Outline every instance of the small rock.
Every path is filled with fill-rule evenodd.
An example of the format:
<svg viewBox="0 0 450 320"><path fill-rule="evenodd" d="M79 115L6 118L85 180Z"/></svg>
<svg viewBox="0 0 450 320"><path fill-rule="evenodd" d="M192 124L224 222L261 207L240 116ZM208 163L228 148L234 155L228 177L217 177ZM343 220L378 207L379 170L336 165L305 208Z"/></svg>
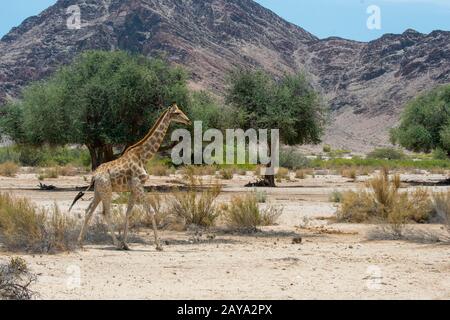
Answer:
<svg viewBox="0 0 450 320"><path fill-rule="evenodd" d="M301 237L297 237L292 240L292 244L300 244L302 243L302 239Z"/></svg>

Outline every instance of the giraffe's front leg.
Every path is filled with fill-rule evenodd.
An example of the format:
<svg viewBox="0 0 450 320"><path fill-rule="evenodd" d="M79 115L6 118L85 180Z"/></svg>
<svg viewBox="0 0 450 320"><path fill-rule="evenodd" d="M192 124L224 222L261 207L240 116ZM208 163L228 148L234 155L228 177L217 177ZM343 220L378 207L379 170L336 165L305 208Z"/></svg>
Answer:
<svg viewBox="0 0 450 320"><path fill-rule="evenodd" d="M122 243L122 249L127 250L129 250L129 247L127 243L128 232L129 224L129 219L135 204L136 196L135 192L131 189L130 199L129 197L128 205L125 218L124 231L124 233Z"/></svg>

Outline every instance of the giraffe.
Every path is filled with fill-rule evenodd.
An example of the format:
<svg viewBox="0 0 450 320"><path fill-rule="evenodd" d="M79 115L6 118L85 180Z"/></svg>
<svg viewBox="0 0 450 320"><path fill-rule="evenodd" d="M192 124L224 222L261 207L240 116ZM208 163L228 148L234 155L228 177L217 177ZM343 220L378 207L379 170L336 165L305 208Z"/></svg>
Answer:
<svg viewBox="0 0 450 320"><path fill-rule="evenodd" d="M143 204L145 210L151 215L155 241L157 251L163 251L159 241L154 213L145 199L144 185L149 178L145 168L148 161L157 153L172 122L180 123L186 125L190 125L191 121L180 109L175 102L171 107L166 110L159 118L153 127L144 138L134 145L126 149L121 157L114 161L103 164L96 169L94 173L89 187L86 192L92 187L94 187L94 198L86 210L84 223L78 238L78 245L83 248L83 241L87 227L98 205L102 202L103 206L103 214L108 226L114 244L118 249L129 250L127 242L129 219L134 206L137 204ZM113 192L130 192L130 194L125 219L122 243L119 243L115 235L111 219L111 204ZM69 212L78 200L84 196L85 192L80 192L75 199L70 208Z"/></svg>

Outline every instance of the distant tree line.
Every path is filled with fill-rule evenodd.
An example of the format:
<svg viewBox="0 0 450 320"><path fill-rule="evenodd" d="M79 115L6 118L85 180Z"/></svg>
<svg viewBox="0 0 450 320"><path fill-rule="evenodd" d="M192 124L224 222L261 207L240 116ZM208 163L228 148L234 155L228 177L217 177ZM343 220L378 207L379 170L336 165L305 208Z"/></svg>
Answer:
<svg viewBox="0 0 450 320"><path fill-rule="evenodd" d="M70 65L62 67L46 80L35 82L24 88L20 99L8 102L2 109L3 116L0 120L1 133L8 136L20 145L39 146L58 146L70 144L86 145L90 153L92 169L119 156L121 151L144 136L163 110L175 100L193 120L203 121L203 128L225 129L230 128L280 128L282 142L289 145L319 142L325 126L326 110L319 95L302 74L286 75L280 79L275 79L264 71L242 69L236 70L230 74L224 101L205 91L191 92L188 88L186 71L180 67L174 67L159 59L150 58L121 51L88 51L79 55Z"/></svg>

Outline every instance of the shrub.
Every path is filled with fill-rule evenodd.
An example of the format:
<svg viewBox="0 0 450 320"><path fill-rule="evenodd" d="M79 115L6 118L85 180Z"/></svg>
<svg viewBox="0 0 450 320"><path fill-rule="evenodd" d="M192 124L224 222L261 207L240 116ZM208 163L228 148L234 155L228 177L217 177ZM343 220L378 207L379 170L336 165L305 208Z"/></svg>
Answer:
<svg viewBox="0 0 450 320"><path fill-rule="evenodd" d="M446 160L448 159L448 155L446 151L441 148L438 148L434 150L432 155L433 159L438 160Z"/></svg>
<svg viewBox="0 0 450 320"><path fill-rule="evenodd" d="M252 232L257 231L257 226L266 226L273 225L282 213L282 209L271 206L269 206L265 209L260 209L258 203L256 196L253 194L233 197L230 203L222 206L223 213L228 225L231 227Z"/></svg>
<svg viewBox="0 0 450 320"><path fill-rule="evenodd" d="M298 179L302 179L302 180L306 178L306 174L305 170L297 170L295 174L295 177Z"/></svg>
<svg viewBox="0 0 450 320"><path fill-rule="evenodd" d="M30 300L34 297L34 292L29 289L30 285L36 281L36 276L30 272L25 261L20 258L11 258L8 264L4 264L0 265L0 300Z"/></svg>
<svg viewBox="0 0 450 320"><path fill-rule="evenodd" d="M411 193L405 192L399 194L400 180L398 174L390 180L386 172L385 172L367 182L368 191L362 190L356 192L350 191L343 194L342 199L342 204L337 214L338 220L343 221L360 223L368 221L371 222L380 222L389 224L396 234L405 223L410 221L414 222L423 223L431 220L433 213L432 205L429 193L423 189L418 189Z"/></svg>
<svg viewBox="0 0 450 320"><path fill-rule="evenodd" d="M355 168L352 167L352 168L343 169L341 172L342 177L348 178L354 180L356 180L357 176L357 172Z"/></svg>
<svg viewBox="0 0 450 320"><path fill-rule="evenodd" d="M282 167L294 170L310 167L310 160L301 153L293 148L284 148L280 150L280 167Z"/></svg>
<svg viewBox="0 0 450 320"><path fill-rule="evenodd" d="M39 173L38 178L39 180L52 179L56 179L58 178L60 173L58 169L59 168L53 167L52 168L48 168L41 170L40 175Z"/></svg>
<svg viewBox="0 0 450 320"><path fill-rule="evenodd" d="M0 147L0 163L10 162L19 163L20 156L20 152L18 152L16 148L12 147Z"/></svg>
<svg viewBox="0 0 450 320"><path fill-rule="evenodd" d="M379 148L374 150L367 155L367 158L372 159L379 159L398 160L405 159L405 155L403 151L395 148Z"/></svg>
<svg viewBox="0 0 450 320"><path fill-rule="evenodd" d="M14 177L17 173L19 171L19 167L16 163L8 161L9 162L7 162L0 164L0 175L3 176L10 177Z"/></svg>
<svg viewBox="0 0 450 320"><path fill-rule="evenodd" d="M73 166L84 167L89 166L90 162L90 156L88 151L84 148L54 147L45 147L37 148L29 146L16 146L12 149L19 155L18 163L24 166L30 166L34 167L39 166L43 167L52 166L65 166L69 164Z"/></svg>
<svg viewBox="0 0 450 320"><path fill-rule="evenodd" d="M329 201L335 203L341 203L343 198L343 194L339 191L335 190L330 194L329 199Z"/></svg>
<svg viewBox="0 0 450 320"><path fill-rule="evenodd" d="M437 215L446 225L448 232L450 232L450 191L445 192L435 193L433 196L433 205Z"/></svg>
<svg viewBox="0 0 450 320"><path fill-rule="evenodd" d="M254 190L254 194L258 203L266 203L267 199L267 192L265 191L260 191L256 189Z"/></svg>
<svg viewBox="0 0 450 320"><path fill-rule="evenodd" d="M232 169L228 168L229 169L224 169L220 170L219 175L220 173L220 178L225 180L229 180L233 179L234 173Z"/></svg>
<svg viewBox="0 0 450 320"><path fill-rule="evenodd" d="M343 193L341 202L341 206L337 213L337 217L338 221L360 223L368 221L370 217L376 216L376 206L375 202L368 192L363 191L357 192L352 191L348 191Z"/></svg>
<svg viewBox="0 0 450 320"><path fill-rule="evenodd" d="M75 246L77 233L76 222L72 219L62 214L59 210L56 205L50 210L42 209L38 209L25 198L17 198L7 194L0 194L0 235L4 246L11 251L21 251L41 253L51 253L71 250Z"/></svg>
<svg viewBox="0 0 450 320"><path fill-rule="evenodd" d="M323 148L323 152L325 153L329 153L333 150L332 149L330 145L324 145Z"/></svg>
<svg viewBox="0 0 450 320"><path fill-rule="evenodd" d="M169 201L169 206L168 210L178 218L182 220L185 226L193 224L202 227L209 227L213 226L220 213L215 203L221 191L221 187L219 184L215 184L211 187L209 187L202 191L198 192L196 189L203 188L202 182L194 177L191 177L189 183L190 183L188 192L176 192Z"/></svg>
<svg viewBox="0 0 450 320"><path fill-rule="evenodd" d="M285 179L289 179L289 170L286 168L279 168L276 174L276 178L279 180Z"/></svg>
<svg viewBox="0 0 450 320"><path fill-rule="evenodd" d="M162 164L153 164L155 165L150 165L147 167L147 171L150 175L162 177L163 176L169 176L172 172L169 167L166 166Z"/></svg>

